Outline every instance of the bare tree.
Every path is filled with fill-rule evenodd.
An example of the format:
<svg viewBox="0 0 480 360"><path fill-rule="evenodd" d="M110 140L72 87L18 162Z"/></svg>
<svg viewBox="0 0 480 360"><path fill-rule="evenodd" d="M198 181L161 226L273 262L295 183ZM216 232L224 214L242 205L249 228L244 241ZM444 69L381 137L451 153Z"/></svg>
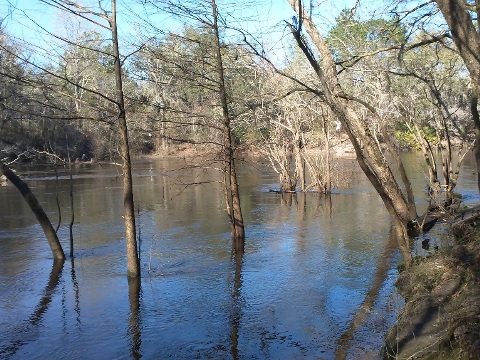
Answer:
<svg viewBox="0 0 480 360"><path fill-rule="evenodd" d="M478 187L480 192L480 117L478 109L478 104L480 93L480 27L478 27L478 20L480 13L480 4L478 0L470 1L435 0L439 9L442 13L450 30L452 38L470 74L471 82L470 108L475 129L476 141L475 139L474 152L477 165ZM477 24L477 29L474 24L475 20ZM475 13L476 19L471 15Z"/></svg>
<svg viewBox="0 0 480 360"><path fill-rule="evenodd" d="M293 24L288 24L296 41L320 80L322 85L322 93L328 106L336 118L340 120L354 147L357 157L360 166L382 199L387 209L394 220L402 224L406 237L407 225L417 227L416 220L417 216L414 204L405 197L396 179L387 159L371 129L365 124L355 111L355 107L362 107L367 109L373 117L377 116L375 109L366 102L350 95L345 92L339 80L337 69L332 52L310 17L298 0L289 0L290 4L295 11L298 19L296 28ZM322 57L322 63L318 62L302 34L302 26L306 30L317 51ZM403 166L399 166L399 170L403 170Z"/></svg>
<svg viewBox="0 0 480 360"><path fill-rule="evenodd" d="M120 144L120 154L122 159L123 181L124 195L123 193L124 217L126 236L127 262L127 275L130 277L140 277L140 268L136 237L135 212L134 207L133 188L132 171L126 114L122 77L122 64L119 52L116 11L116 0L111 0L111 12L102 8L100 2L98 12L84 6L79 3L65 0L42 0L44 3L80 17L93 23L110 32L112 37L112 45L113 53L104 55L112 56L115 75L115 98L111 98L87 87L81 84L73 82L73 85L100 97L114 105L116 109L116 121ZM108 25L102 25L100 21L105 21ZM71 83L72 79L65 79Z"/></svg>
<svg viewBox="0 0 480 360"><path fill-rule="evenodd" d="M116 0L111 0L112 10L112 15L108 20L112 34L113 51L114 61L117 99L116 104L118 107L118 129L121 142L121 151L124 187L124 215L126 231L127 263L127 267L128 275L132 277L140 277L140 269L139 258L137 249L136 234L135 213L133 191L132 168L130 154L129 141L123 90L121 61L119 52L116 15Z"/></svg>
<svg viewBox="0 0 480 360"><path fill-rule="evenodd" d="M218 10L215 0L212 0L211 4L212 8L213 22L212 26L215 38L216 52L216 68L218 76L219 95L222 108L223 120L224 147L225 181L225 190L227 210L231 225L231 233L233 239L245 239L244 221L241 208L238 181L236 171L234 151L232 139L232 131L228 106L227 91L225 84L224 68L223 66L220 40L218 22Z"/></svg>
<svg viewBox="0 0 480 360"><path fill-rule="evenodd" d="M151 107L157 110L157 122L162 123L160 132L162 136L167 136L172 141L197 145L214 152L213 159L209 157L203 164L193 166L213 166L222 168L227 214L231 228L232 239L244 240L245 232L240 200L239 187L236 166L236 146L233 128L244 111L234 107L239 104L232 101L232 77L239 76L226 65L230 57L243 58L241 53L234 45L230 46L222 39L222 30L225 26L216 2L211 0L206 0L199 2L181 2L173 0L163 2L147 1L142 4L147 8L157 12L171 14L184 24L184 30L180 33L159 34L159 39L151 40L141 54L149 59L149 67L145 68L140 63L139 68L147 70L150 83L150 87L154 88L150 95L154 99L151 103ZM157 81L166 77L165 81Z"/></svg>

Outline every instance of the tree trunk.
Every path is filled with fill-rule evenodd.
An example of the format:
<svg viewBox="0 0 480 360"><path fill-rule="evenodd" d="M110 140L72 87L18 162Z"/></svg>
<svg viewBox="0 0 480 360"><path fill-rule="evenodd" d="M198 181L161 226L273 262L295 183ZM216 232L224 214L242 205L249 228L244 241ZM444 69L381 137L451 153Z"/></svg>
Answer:
<svg viewBox="0 0 480 360"><path fill-rule="evenodd" d="M245 234L243 218L240 201L238 182L236 173L236 169L233 158L232 156L231 169L231 178L230 183L232 199L233 216L233 220L235 228L235 232L234 237L236 239L245 239Z"/></svg>
<svg viewBox="0 0 480 360"><path fill-rule="evenodd" d="M73 232L73 228L75 217L74 207L73 186L73 178L72 174L71 163L70 162L69 166L70 189L69 190L71 210L71 219L69 225L70 245L70 258L72 258L73 260L74 254L74 245Z"/></svg>
<svg viewBox="0 0 480 360"><path fill-rule="evenodd" d="M243 218L240 201L238 182L236 172L233 144L231 134L231 123L228 109L228 105L225 82L224 81L224 72L221 53L220 39L217 20L218 16L216 2L212 0L213 22L213 28L216 45L216 67L219 85L219 95L222 107L224 140L224 159L226 175L225 177L226 185L226 202L232 201L230 206L227 202L227 207L232 227L232 237L236 239L244 239L245 235Z"/></svg>
<svg viewBox="0 0 480 360"><path fill-rule="evenodd" d="M304 151L303 147L304 147L302 138L301 134L299 130L294 130L294 156L295 160L296 176L300 182L300 189L302 192L306 191L306 177L305 168Z"/></svg>
<svg viewBox="0 0 480 360"><path fill-rule="evenodd" d="M322 83L326 101L332 112L341 122L355 149L358 161L362 169L384 202L391 215L402 222L405 226L415 218L407 201L404 196L382 151L378 146L374 136L354 111L351 97L344 93L339 81L333 56L328 46L309 16L299 4L298 0L288 0L322 57L322 68L318 63L303 40L299 30L290 25L291 30L299 46L302 50ZM361 102L355 101L356 107Z"/></svg>
<svg viewBox="0 0 480 360"><path fill-rule="evenodd" d="M451 31L452 38L470 74L472 86L471 95L471 112L475 127L475 139L474 151L477 168L477 178L479 193L480 191L480 121L478 111L478 98L480 94L480 35L475 26L468 10L466 1L442 0L436 0L437 5L444 17Z"/></svg>
<svg viewBox="0 0 480 360"><path fill-rule="evenodd" d="M324 193L326 194L330 194L332 189L331 178L331 171L330 156L330 143L328 127L326 119L326 117L323 117L323 130L325 146L324 150L325 154L325 178Z"/></svg>
<svg viewBox="0 0 480 360"><path fill-rule="evenodd" d="M63 250L56 233L48 217L40 204L30 189L28 185L21 180L7 165L0 161L2 173L20 192L26 201L39 222L44 232L50 246L54 259L60 260L64 261L65 257Z"/></svg>
<svg viewBox="0 0 480 360"><path fill-rule="evenodd" d="M112 16L110 21L110 25L112 33L112 41L113 49L116 86L116 103L119 112L117 120L120 139L120 154L122 158L123 183L124 193L124 216L126 232L127 270L128 277L140 277L140 267L138 253L137 249L135 215L133 192L133 184L131 168L131 163L126 115L123 91L121 63L119 54L116 15L116 1L112 0Z"/></svg>

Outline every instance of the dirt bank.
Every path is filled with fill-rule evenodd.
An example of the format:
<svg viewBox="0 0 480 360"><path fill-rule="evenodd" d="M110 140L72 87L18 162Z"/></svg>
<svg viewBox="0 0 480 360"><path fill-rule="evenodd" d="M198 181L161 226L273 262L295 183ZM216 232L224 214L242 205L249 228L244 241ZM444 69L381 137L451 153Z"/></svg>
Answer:
<svg viewBox="0 0 480 360"><path fill-rule="evenodd" d="M397 281L398 290L405 300L406 304L395 325L386 335L385 359L480 359L480 209L477 208L464 213L451 222L449 228L452 239L452 247L436 251L430 258L416 258L412 267L401 272Z"/></svg>

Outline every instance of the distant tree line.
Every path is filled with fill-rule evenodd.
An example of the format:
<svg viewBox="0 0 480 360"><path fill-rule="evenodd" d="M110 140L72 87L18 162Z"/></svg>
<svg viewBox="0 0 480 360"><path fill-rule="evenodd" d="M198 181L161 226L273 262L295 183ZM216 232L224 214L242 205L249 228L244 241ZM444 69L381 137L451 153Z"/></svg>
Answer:
<svg viewBox="0 0 480 360"><path fill-rule="evenodd" d="M434 147L440 146L445 137L445 127L440 124L445 116L452 141L456 144L468 141L471 127L468 91L470 80L464 64L450 37L423 31L411 33L396 16L364 19L351 9L346 9L339 16L325 38L334 58L342 85L349 94L369 101L379 112L379 117L371 117L366 109L359 115L369 122L379 141L383 142L382 127L394 133L398 148L423 148L417 132ZM24 162L49 152L66 159L114 160L117 152L117 138L111 130L115 119L115 112L107 98L113 96L115 79L111 45L106 35L97 29L86 28L67 34L62 53L52 54L55 58L35 60L28 45L10 37L5 29L0 36L0 74L2 86L0 90L0 144L3 158L13 159L19 155ZM138 50L123 61L123 73L131 146L134 154L174 151L181 144L215 145L221 142L216 120L220 113L215 93L214 34L206 25L195 27L187 23L181 32L163 31L138 46ZM324 102L313 98L310 89L317 87L313 69L292 42L293 38L287 38L292 49L289 58L274 70L267 61L260 59L248 44L223 40L221 44L230 109L232 116L232 134L235 145L245 149L270 147L269 153L275 157L281 149L292 150L301 140L303 151L324 146L326 130L331 138L335 133L335 117L326 110ZM430 41L435 35L438 41Z"/></svg>

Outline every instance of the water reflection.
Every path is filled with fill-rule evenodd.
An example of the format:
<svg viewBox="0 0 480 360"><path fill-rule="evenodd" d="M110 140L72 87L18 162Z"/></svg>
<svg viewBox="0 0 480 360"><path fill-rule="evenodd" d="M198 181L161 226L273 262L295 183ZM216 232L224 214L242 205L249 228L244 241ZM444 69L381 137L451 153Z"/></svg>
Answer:
<svg viewBox="0 0 480 360"><path fill-rule="evenodd" d="M373 281L362 303L358 308L346 332L341 335L338 341L338 346L335 352L335 360L343 360L347 358L350 342L353 338L356 330L363 325L366 319L371 312L379 296L380 291L388 275L388 272L391 268L391 260L397 248L399 241L397 237L398 233L394 223L392 223L391 230L384 248L378 259L376 266L376 269Z"/></svg>
<svg viewBox="0 0 480 360"><path fill-rule="evenodd" d="M81 317L80 296L80 291L78 282L75 270L75 266L74 259L75 258L71 257L70 262L71 266L71 270L70 272L71 278L74 294L74 311L76 315L76 321L79 326L81 326Z"/></svg>
<svg viewBox="0 0 480 360"><path fill-rule="evenodd" d="M246 166L239 171L244 216L247 227L247 240L243 243L231 243L221 187L214 184L185 188L184 183L218 178L218 173L209 174L200 169L188 169L172 173L172 169L186 168L184 162L170 159L135 163L134 186L141 242L142 284L125 282L125 256L124 229L121 210L122 186L115 167L83 167L74 169L75 219L75 262L66 263L71 269L50 273L50 251L27 207L15 200L19 195L8 186L0 188L0 335L1 355L18 359L35 357L80 359L87 358L277 359L316 358L333 359L339 343L350 359L363 358L366 351L373 353L382 346L382 333L393 321L396 314L387 311L400 255L397 250L389 257L394 232L381 200L355 166L345 173L353 173L349 188L336 188L331 196L316 194L275 194L268 191L278 187L276 174L259 166L254 174ZM45 169L22 174L36 192L48 215L57 213L55 201L55 177ZM69 174L59 171L58 191L63 212L69 213ZM67 244L69 237L68 223L59 227L59 237ZM55 285L56 280L62 287L61 295ZM385 267L389 269L386 277L382 277ZM15 351L6 349L16 343Z"/></svg>
<svg viewBox="0 0 480 360"><path fill-rule="evenodd" d="M51 272L50 273L49 280L43 292L43 295L38 304L34 313L30 317L30 324L34 326L38 325L49 306L52 300L52 297L59 282L60 275L63 269L64 261L54 260Z"/></svg>
<svg viewBox="0 0 480 360"><path fill-rule="evenodd" d="M15 333L9 334L13 338L7 344L0 346L0 356L11 357L19 350L18 349L32 339L25 339L35 332L37 327L40 326L42 320L52 301L55 292L59 282L60 277L64 264L64 260L54 260L48 281L43 291L43 295L38 302L33 313L29 317L28 322L25 322L15 329Z"/></svg>

